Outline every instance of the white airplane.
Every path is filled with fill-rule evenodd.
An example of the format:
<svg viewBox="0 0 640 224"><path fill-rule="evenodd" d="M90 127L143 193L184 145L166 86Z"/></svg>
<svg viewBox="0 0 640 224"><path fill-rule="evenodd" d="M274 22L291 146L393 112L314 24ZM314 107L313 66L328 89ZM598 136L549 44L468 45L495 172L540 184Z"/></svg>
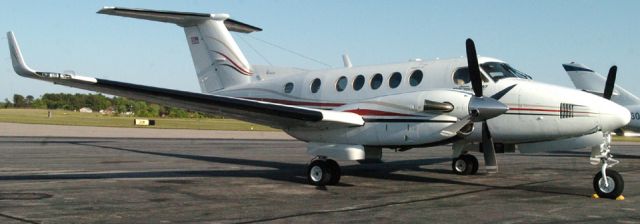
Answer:
<svg viewBox="0 0 640 224"><path fill-rule="evenodd" d="M606 99L578 90L531 81L526 75L502 61L487 57L477 57L473 40L466 41L467 59L423 61L360 67L351 67L347 57L344 69L309 70L250 65L229 32L251 33L262 29L229 18L228 14L211 14L105 7L97 13L172 23L184 28L202 93L189 92L134 84L72 74L36 71L26 65L13 33L9 32L8 37L14 70L21 76L73 87L137 99L209 113L222 113L229 117L279 128L297 139L308 143L307 152L314 157L306 170L309 183L316 185L337 184L342 174L336 160L354 160L381 159L383 147L402 151L417 147L435 146L453 143L453 171L460 175L475 174L478 169L478 160L467 152L476 151L483 152L486 169L491 172L497 171L496 152L531 152L605 145L607 133L627 124L630 118L628 110ZM596 192L603 197L614 198L622 194L624 183L620 175L609 168L611 163L609 151L603 150L601 171L594 178Z"/></svg>
<svg viewBox="0 0 640 224"><path fill-rule="evenodd" d="M617 85L613 85L615 82L615 76L617 69L615 66L611 68L607 78L602 76L596 72L582 64L571 62L573 63L562 64L565 70L576 88L588 92L598 95L602 95L609 92L611 100L627 108L630 112L631 120L629 124L618 131L629 130L635 132L640 132L640 98L639 98L625 89ZM605 86L610 86L606 83L612 83L610 88L605 88Z"/></svg>

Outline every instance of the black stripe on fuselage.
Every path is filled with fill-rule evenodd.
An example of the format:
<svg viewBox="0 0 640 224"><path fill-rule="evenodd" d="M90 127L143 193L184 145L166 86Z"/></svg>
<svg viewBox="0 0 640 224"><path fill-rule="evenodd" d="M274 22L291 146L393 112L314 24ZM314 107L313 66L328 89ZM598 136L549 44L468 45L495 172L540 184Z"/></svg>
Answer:
<svg viewBox="0 0 640 224"><path fill-rule="evenodd" d="M558 114L551 114L533 113L505 113L505 115L523 115L528 116L526 115L533 116L552 116L559 117L562 115ZM588 117L588 115L575 115L572 117Z"/></svg>

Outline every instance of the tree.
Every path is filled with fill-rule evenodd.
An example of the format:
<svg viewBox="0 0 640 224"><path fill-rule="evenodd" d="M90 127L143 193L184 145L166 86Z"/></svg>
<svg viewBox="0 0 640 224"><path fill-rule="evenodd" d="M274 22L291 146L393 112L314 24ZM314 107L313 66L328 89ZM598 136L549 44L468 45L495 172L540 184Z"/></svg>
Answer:
<svg viewBox="0 0 640 224"><path fill-rule="evenodd" d="M170 107L168 116L174 118L186 118L190 115L184 110L179 108L171 107Z"/></svg>
<svg viewBox="0 0 640 224"><path fill-rule="evenodd" d="M33 105L34 97L31 95L27 95L26 97L25 104L28 106L26 107L31 107L32 103Z"/></svg>
<svg viewBox="0 0 640 224"><path fill-rule="evenodd" d="M42 109L47 109L47 105L44 100L40 99L35 99L31 104L31 108Z"/></svg>
<svg viewBox="0 0 640 224"><path fill-rule="evenodd" d="M85 105L93 110L97 111L105 109L111 106L112 104L109 98L105 97L104 95L98 94L89 94L85 99Z"/></svg>
<svg viewBox="0 0 640 224"><path fill-rule="evenodd" d="M12 107L12 103L6 98L5 97L4 108L7 108Z"/></svg>
<svg viewBox="0 0 640 224"><path fill-rule="evenodd" d="M13 98L14 106L14 107L18 108L22 108L26 107L25 97L19 94L14 94Z"/></svg>

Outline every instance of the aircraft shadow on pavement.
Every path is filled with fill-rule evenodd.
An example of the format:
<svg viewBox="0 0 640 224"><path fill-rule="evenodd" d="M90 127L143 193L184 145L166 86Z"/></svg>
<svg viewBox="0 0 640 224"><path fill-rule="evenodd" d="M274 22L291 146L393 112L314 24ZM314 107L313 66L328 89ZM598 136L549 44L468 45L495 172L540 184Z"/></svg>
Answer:
<svg viewBox="0 0 640 224"><path fill-rule="evenodd" d="M0 181L41 180L70 180L93 179L136 178L172 178L195 177L256 177L302 184L307 182L305 172L307 168L306 164L301 164L245 159L219 157L148 151L109 146L98 145L93 142L72 141L67 143L71 144L145 154L219 163L274 168L266 170L186 170L154 171L99 173L42 174L24 175L8 175L0 176ZM483 187L487 190L500 189L520 190L543 193L580 196L588 195L588 191L581 193L572 188L561 188L537 187L531 185L549 182L554 180L531 182L509 186L498 186L454 180L454 178L447 179L410 175L397 173L397 171L407 170L449 174L454 175L452 171L439 169L425 169L420 166L452 161L448 158L437 158L395 161L378 164L348 165L342 167L343 175L377 179L437 184L445 184ZM354 185L342 183L331 187L349 187ZM326 190L326 187L320 187L319 190Z"/></svg>
<svg viewBox="0 0 640 224"><path fill-rule="evenodd" d="M558 157L578 157L587 158L589 157L591 153L587 151L551 151L549 152L542 153L520 154L512 154L515 155L519 156L536 157L547 157L551 156ZM614 158L635 159L640 159L640 156L636 155L632 155L616 153L614 148L612 151Z"/></svg>

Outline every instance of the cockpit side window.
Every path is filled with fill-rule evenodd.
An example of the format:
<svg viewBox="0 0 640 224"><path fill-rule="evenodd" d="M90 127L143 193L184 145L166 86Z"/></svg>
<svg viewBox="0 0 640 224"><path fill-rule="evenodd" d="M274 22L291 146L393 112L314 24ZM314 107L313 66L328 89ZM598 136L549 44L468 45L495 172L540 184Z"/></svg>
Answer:
<svg viewBox="0 0 640 224"><path fill-rule="evenodd" d="M511 78L509 77L515 78L530 79L530 76L527 75L513 68L512 67L505 63L493 62L488 62L480 65L483 70L495 81L497 81L504 78Z"/></svg>
<svg viewBox="0 0 640 224"><path fill-rule="evenodd" d="M469 71L468 67L459 67L455 72L453 76L453 80L456 85L462 85L467 84L470 82L470 78ZM483 75L482 74L481 78L483 81L484 82L488 82L487 78Z"/></svg>

